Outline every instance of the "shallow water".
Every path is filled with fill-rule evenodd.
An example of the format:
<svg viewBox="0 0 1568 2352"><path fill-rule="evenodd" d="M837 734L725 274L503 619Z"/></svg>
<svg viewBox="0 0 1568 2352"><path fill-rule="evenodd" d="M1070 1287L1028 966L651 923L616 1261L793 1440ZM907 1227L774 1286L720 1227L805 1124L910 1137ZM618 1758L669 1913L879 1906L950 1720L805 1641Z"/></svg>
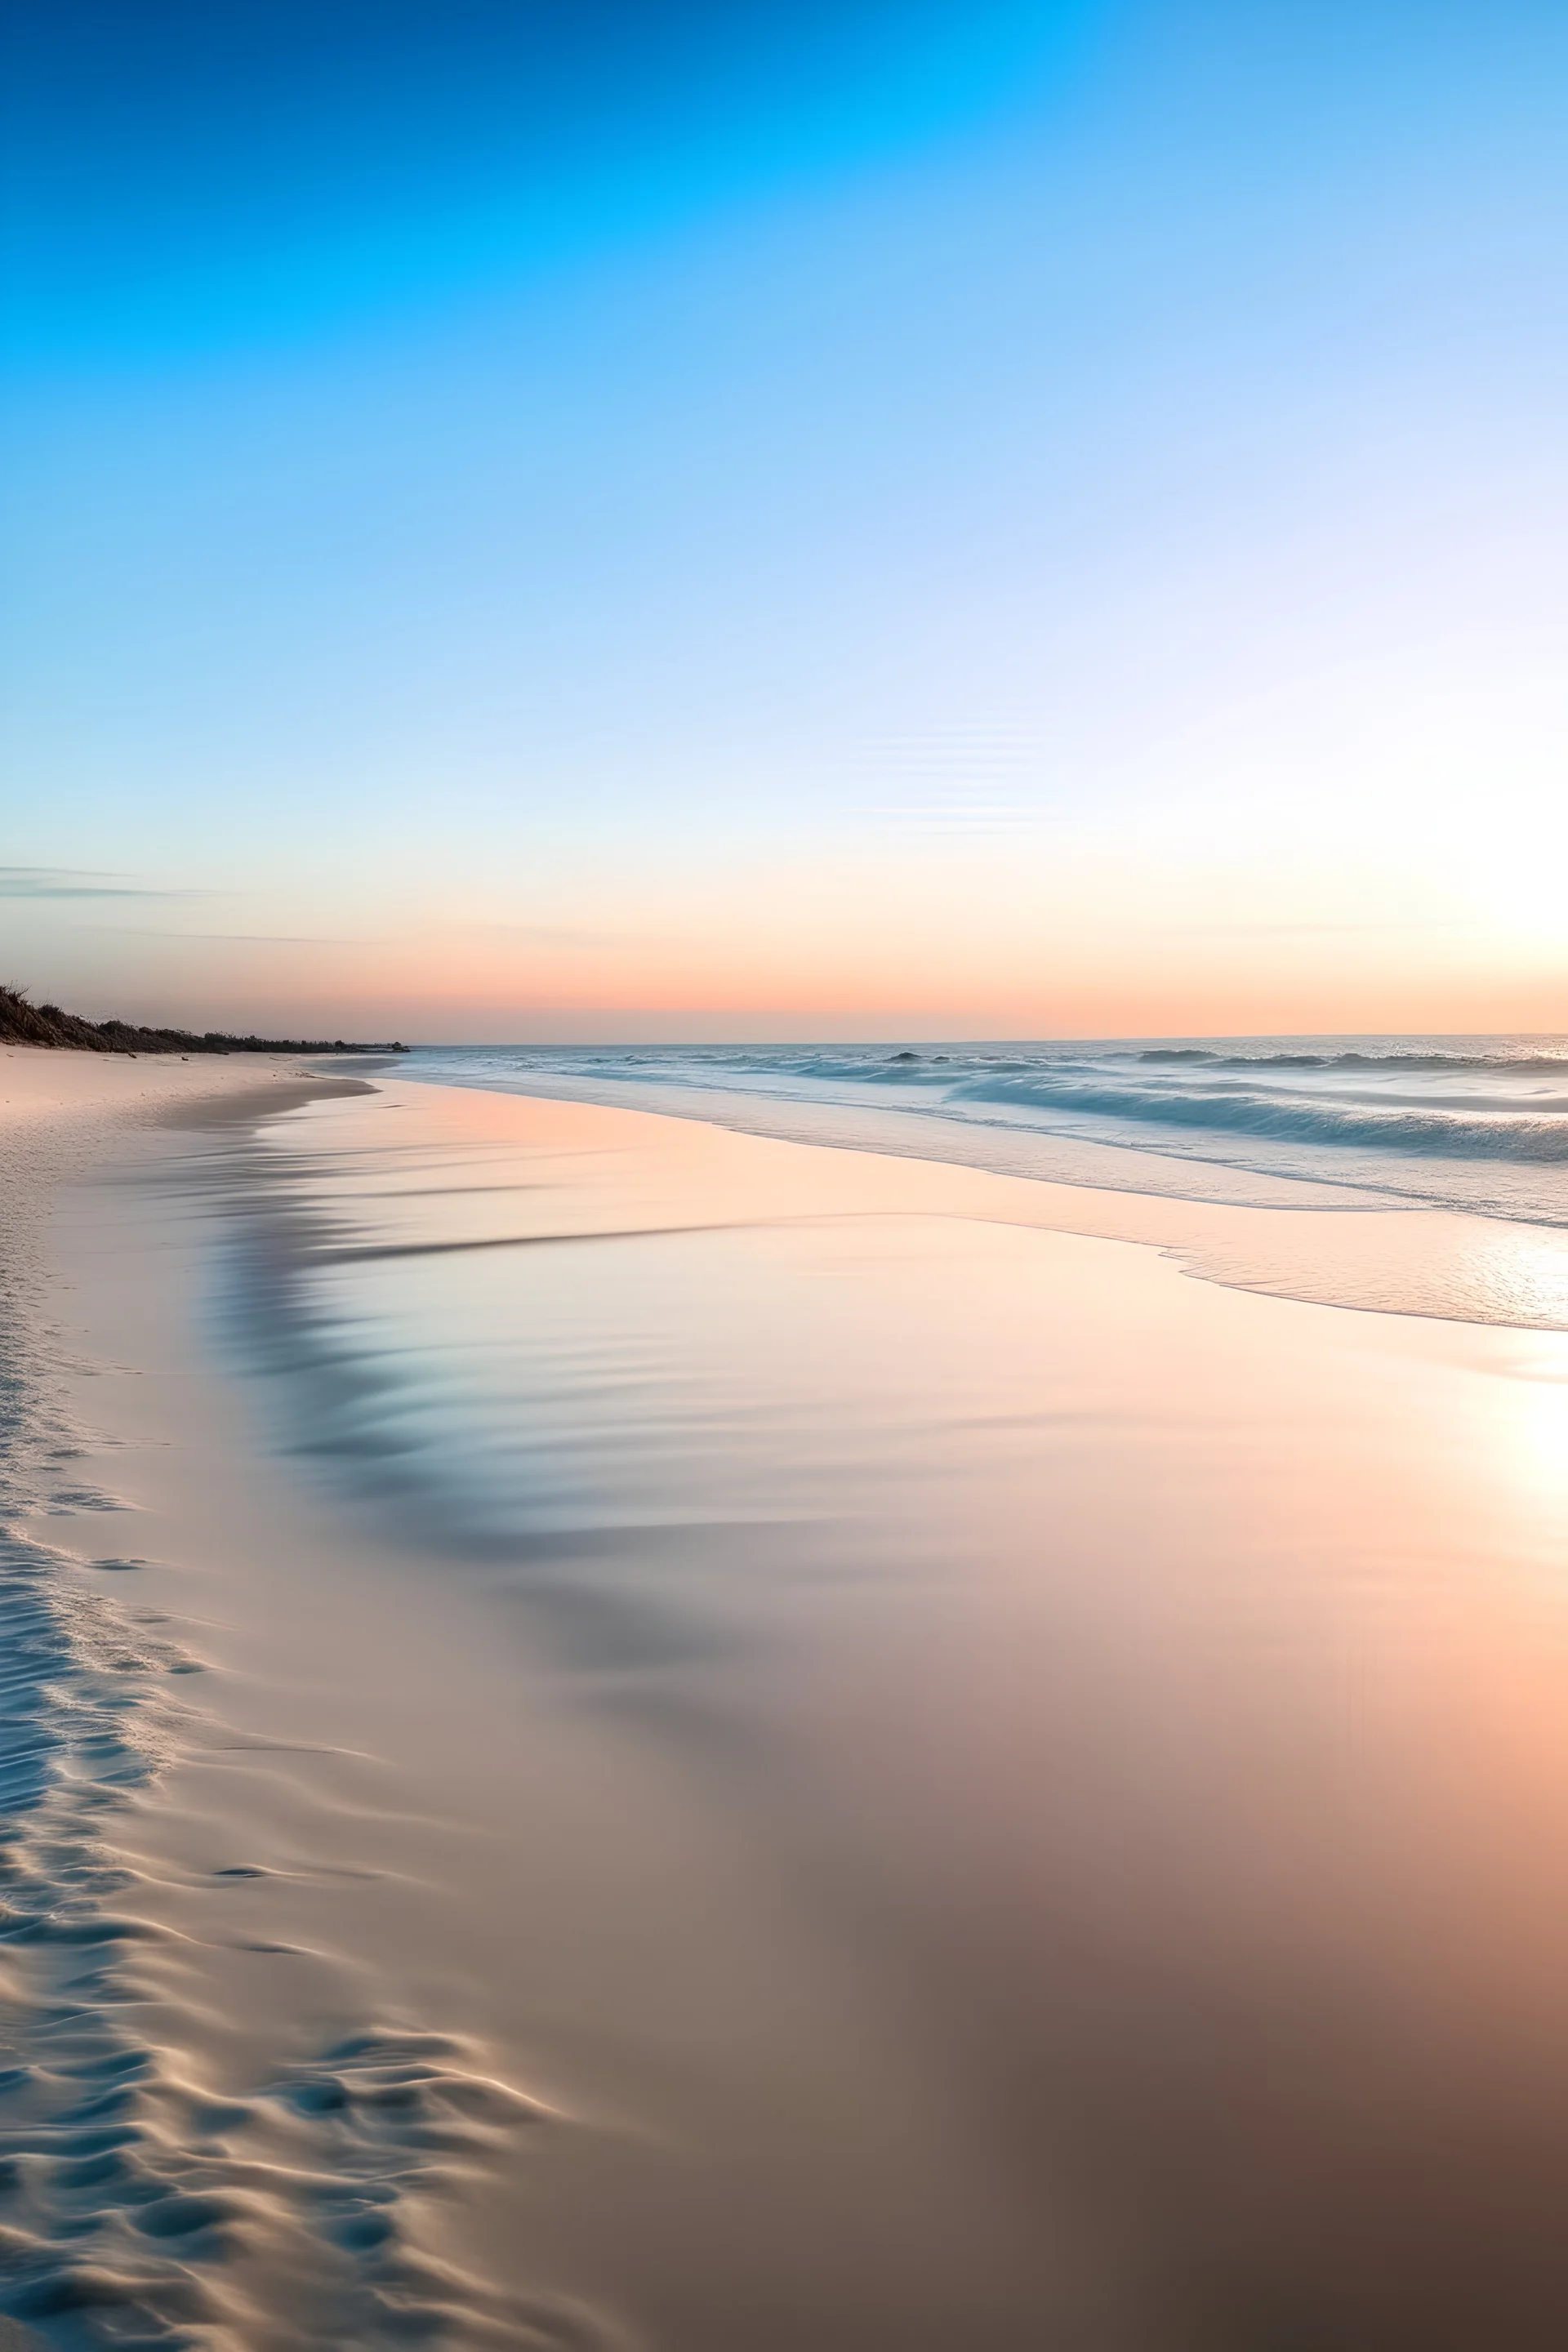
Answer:
<svg viewBox="0 0 1568 2352"><path fill-rule="evenodd" d="M112 1228L185 1261L203 1286L208 1353L89 1396L125 1519L56 1502L59 1558L150 1563L121 1577L205 1675L171 1687L154 1658L128 1677L131 1733L174 1686L203 1711L202 1732L161 1716L133 1811L98 1822L118 1917L158 1931L137 1957L104 1930L102 1982L73 1992L85 2032L134 2025L160 2121L136 2179L247 2207L174 2248L138 2227L134 2180L110 2237L137 2254L141 2340L274 2345L424 2340L668 2347L671 2352L1015 2352L1557 2345L1568 2322L1557 2200L1568 2130L1568 1343L1555 1334L1344 1312L1183 1279L1188 1261L1237 1282L1331 1246L1342 1277L1378 1278L1392 1230L1440 1255L1485 1219L1137 1202L632 1114L393 1080L375 1095L310 1106L245 1137L188 1138L81 1213L101 1305ZM69 2275L87 2202L39 2140L27 2150L37 2280ZM132 2338L37 2302L23 2306L62 2347ZM130 1362L145 1308L130 1286L99 1350ZM413 2082L415 2138L387 2124Z"/></svg>
<svg viewBox="0 0 1568 2352"><path fill-rule="evenodd" d="M677 1111L751 1130L959 1161L1039 1178L1183 1198L1274 1205L1419 1204L1539 1225L1568 1227L1568 1039L1554 1035L1389 1035L939 1045L420 1049L405 1066L417 1077Z"/></svg>

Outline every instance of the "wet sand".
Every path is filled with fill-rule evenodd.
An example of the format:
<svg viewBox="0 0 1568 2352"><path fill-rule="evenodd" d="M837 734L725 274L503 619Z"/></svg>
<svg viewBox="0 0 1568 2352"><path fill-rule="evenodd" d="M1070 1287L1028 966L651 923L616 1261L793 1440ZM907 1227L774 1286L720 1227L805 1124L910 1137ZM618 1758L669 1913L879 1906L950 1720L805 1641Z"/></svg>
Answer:
<svg viewBox="0 0 1568 2352"><path fill-rule="evenodd" d="M7 1558L18 1670L11 1689L14 1922L6 1941L7 2305L52 2344L647 2346L680 2352L1244 2352L1557 2346L1568 2329L1559 2197L1568 2138L1568 1343L1556 1335L1341 1310L1193 1281L1164 1250L1257 1253L1247 1212L1179 1204L1189 1237L1131 1203L1006 1177L746 1137L641 1114L418 1087L394 1076L249 1128L208 1098L37 1160L56 1205L17 1274Z"/></svg>

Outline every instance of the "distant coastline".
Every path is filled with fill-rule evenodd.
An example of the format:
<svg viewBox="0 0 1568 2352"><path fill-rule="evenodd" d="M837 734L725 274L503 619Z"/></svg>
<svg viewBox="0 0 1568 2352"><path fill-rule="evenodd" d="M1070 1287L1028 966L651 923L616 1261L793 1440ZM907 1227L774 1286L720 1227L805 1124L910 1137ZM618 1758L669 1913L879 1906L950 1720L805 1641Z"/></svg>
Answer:
<svg viewBox="0 0 1568 2352"><path fill-rule="evenodd" d="M261 1051L353 1053L403 1053L409 1049L395 1041L373 1044L338 1039L280 1039L209 1031L198 1034L177 1029L145 1027L113 1019L95 1023L50 1004L33 1005L23 990L0 986L0 1043L47 1048L115 1054L165 1053L216 1055Z"/></svg>

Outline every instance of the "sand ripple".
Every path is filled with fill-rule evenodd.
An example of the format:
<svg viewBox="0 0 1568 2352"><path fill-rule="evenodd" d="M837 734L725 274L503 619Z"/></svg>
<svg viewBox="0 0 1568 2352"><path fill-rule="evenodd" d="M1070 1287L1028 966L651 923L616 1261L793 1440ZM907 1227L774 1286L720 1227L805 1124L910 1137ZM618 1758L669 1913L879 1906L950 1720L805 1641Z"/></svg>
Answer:
<svg viewBox="0 0 1568 2352"><path fill-rule="evenodd" d="M227 2352L301 2352L328 2344L542 2347L552 2352L595 2352L613 2340L599 2318L558 2297L517 2295L442 2252L441 2216L476 2179L559 2120L491 2072L477 2046L405 2020L371 2020L304 2062L287 2060L239 2096L207 2086L137 1969L174 1931L141 1913L123 1837L133 1808L204 1723L182 1678L198 1665L158 1613L91 1591L85 1561L29 1538L22 1522L37 1511L115 1507L77 1474L79 1456L26 1317L14 1317L0 1358L0 2342ZM135 1568L119 1556L90 1566Z"/></svg>

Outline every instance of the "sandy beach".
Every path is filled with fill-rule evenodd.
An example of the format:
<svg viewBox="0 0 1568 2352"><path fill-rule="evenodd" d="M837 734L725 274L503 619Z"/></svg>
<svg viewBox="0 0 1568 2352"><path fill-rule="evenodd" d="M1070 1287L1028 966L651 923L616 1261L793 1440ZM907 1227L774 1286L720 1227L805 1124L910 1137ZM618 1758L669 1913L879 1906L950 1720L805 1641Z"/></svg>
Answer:
<svg viewBox="0 0 1568 2352"><path fill-rule="evenodd" d="M1568 708L1563 331L1568 5L1071 0L12 0L3 38L0 962L0 2352L1568 2352Z"/></svg>
<svg viewBox="0 0 1568 2352"><path fill-rule="evenodd" d="M1179 1251L1256 1248L1240 1209L1123 1202L975 1170L774 1140L641 1112L233 1061L204 1067L18 1052L0 1058L7 1191L6 1790L5 2308L47 2344L280 2347L416 2341L703 2352L1212 2352L1556 2346L1568 2324L1557 2202L1568 2105L1567 1341L1559 1334L1341 1309L1189 1278Z"/></svg>

